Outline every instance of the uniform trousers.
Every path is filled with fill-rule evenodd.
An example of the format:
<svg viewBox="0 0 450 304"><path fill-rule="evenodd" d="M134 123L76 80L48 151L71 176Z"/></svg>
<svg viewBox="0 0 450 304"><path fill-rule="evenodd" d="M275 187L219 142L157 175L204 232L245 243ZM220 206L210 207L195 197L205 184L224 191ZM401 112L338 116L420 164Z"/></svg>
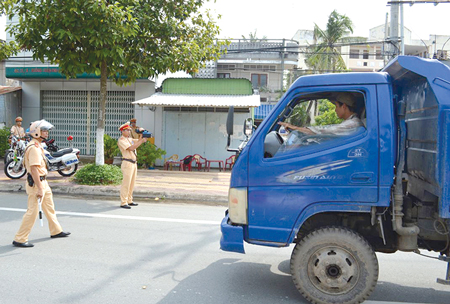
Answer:
<svg viewBox="0 0 450 304"><path fill-rule="evenodd" d="M121 205L131 204L133 201L133 194L135 183L137 172L137 163L132 163L128 161L123 160L121 165L121 169L123 174L123 178L121 186L120 193Z"/></svg>
<svg viewBox="0 0 450 304"><path fill-rule="evenodd" d="M28 237L33 227L38 216L39 210L38 200L36 195L37 191L37 186L30 187L27 182L26 187L26 192L28 195L28 204L26 213L23 217L21 225L14 239L15 241L20 243L24 243L28 241ZM61 233L62 229L57 219L54 206L53 197L51 189L48 184L47 180L43 180L42 183L44 187L44 196L42 200L42 209L48 221L49 230L51 235L55 235Z"/></svg>

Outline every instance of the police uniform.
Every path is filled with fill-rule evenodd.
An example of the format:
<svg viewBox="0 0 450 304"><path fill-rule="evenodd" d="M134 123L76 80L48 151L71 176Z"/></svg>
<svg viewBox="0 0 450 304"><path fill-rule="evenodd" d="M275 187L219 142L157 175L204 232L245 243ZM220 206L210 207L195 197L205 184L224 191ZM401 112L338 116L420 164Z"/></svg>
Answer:
<svg viewBox="0 0 450 304"><path fill-rule="evenodd" d="M139 139L143 136L141 135L137 133L136 134L136 129L140 129L140 127L136 125L135 127L131 127L131 133L130 137L134 139ZM136 123L137 120L134 118L130 120L130 124L132 122Z"/></svg>
<svg viewBox="0 0 450 304"><path fill-rule="evenodd" d="M16 125L12 126L10 131L11 133L11 135L13 135L19 138L23 138L25 137L25 133L23 128Z"/></svg>
<svg viewBox="0 0 450 304"><path fill-rule="evenodd" d="M48 224L51 236L55 236L62 233L62 229L56 217L52 193L50 188L46 179L47 174L47 170L44 151L38 140L34 139L27 145L24 161L27 171L27 172L31 172L31 166L37 166L39 175L42 179L43 191L44 195L42 199L42 209L48 221ZM38 215L39 209L37 197L37 186L35 185L31 187L26 182L26 192L28 195L28 203L27 210L24 216L19 230L15 236L14 241L20 243L27 243L29 235Z"/></svg>
<svg viewBox="0 0 450 304"><path fill-rule="evenodd" d="M121 187L120 191L121 207L125 207L129 206L138 205L133 203L133 193L137 172L137 155L136 150L131 151L127 149L134 144L131 138L128 138L122 135L118 141L118 146L122 154L122 160L121 169L123 174L123 178ZM121 131L125 128L132 128L127 124L120 126L119 130Z"/></svg>

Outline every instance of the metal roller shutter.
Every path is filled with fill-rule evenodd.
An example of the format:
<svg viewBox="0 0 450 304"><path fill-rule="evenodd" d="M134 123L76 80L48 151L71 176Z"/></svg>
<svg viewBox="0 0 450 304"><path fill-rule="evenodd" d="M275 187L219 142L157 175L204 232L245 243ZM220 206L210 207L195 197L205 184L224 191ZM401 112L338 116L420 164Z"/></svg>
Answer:
<svg viewBox="0 0 450 304"><path fill-rule="evenodd" d="M57 144L62 148L68 146L67 137L70 135L74 136L73 145L80 150L82 155L95 155L95 144L97 123L97 119L100 91L71 91L41 90L42 112L42 117L52 123L56 128L50 132L50 137L55 139ZM135 101L135 91L107 91L105 133L116 139L120 138L119 126L130 119L134 116L134 106L130 103Z"/></svg>

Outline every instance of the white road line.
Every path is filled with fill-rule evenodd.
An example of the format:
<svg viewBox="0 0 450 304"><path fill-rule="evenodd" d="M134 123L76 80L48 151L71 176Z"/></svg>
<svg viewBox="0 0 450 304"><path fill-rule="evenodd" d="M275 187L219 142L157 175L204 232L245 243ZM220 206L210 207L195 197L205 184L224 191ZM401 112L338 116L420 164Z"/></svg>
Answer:
<svg viewBox="0 0 450 304"><path fill-rule="evenodd" d="M127 219L147 221L163 222L182 223L193 224L212 225L219 226L221 221L192 220L180 219L150 217L136 216L115 215L109 214L87 213L70 212L56 211L56 215L67 215L84 217L103 218ZM0 211L4 211L19 212L23 213L26 212L26 209L12 208L8 208L0 207Z"/></svg>
<svg viewBox="0 0 450 304"><path fill-rule="evenodd" d="M372 301L368 300L368 301L363 302L363 304L408 304L411 302L395 302L379 301ZM416 304L428 304L426 303L413 303ZM430 304L434 304L432 303L427 303Z"/></svg>

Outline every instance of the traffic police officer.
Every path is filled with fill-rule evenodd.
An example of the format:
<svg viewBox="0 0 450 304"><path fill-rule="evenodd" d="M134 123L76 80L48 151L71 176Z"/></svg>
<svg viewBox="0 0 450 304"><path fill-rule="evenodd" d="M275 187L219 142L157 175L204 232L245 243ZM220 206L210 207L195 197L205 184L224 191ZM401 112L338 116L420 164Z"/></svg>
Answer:
<svg viewBox="0 0 450 304"><path fill-rule="evenodd" d="M131 129L131 133L130 137L134 139L138 139L142 138L142 134L138 134L136 131L136 129L138 129L142 131L144 129L137 126L136 124L137 120L136 118L132 118L130 121Z"/></svg>
<svg viewBox="0 0 450 304"><path fill-rule="evenodd" d="M122 134L118 141L118 145L120 150L122 154L122 161L121 168L123 175L123 179L121 187L120 194L121 203L120 208L131 209L130 205L131 206L137 206L138 204L133 202L133 196L132 196L134 188L137 171L137 156L136 149L142 144L147 141L147 138L141 138L134 141L132 140L131 135L132 127L128 122L118 127Z"/></svg>
<svg viewBox="0 0 450 304"><path fill-rule="evenodd" d="M17 117L15 120L15 125L11 127L11 131L10 129L11 134L21 139L25 137L25 133L23 128L22 125L22 119L21 117Z"/></svg>
<svg viewBox="0 0 450 304"><path fill-rule="evenodd" d="M29 133L33 138L27 146L24 157L24 161L27 171L30 176L26 185L26 192L28 195L28 203L27 210L24 216L19 230L16 235L12 244L17 247L33 247L34 245L28 242L28 237L37 217L39 211L38 198L42 201L42 209L48 221L51 238L67 237L71 233L63 231L56 217L52 193L50 188L46 179L47 173L46 159L41 144L43 140L48 138L48 131L54 126L45 120L40 120L31 124Z"/></svg>

